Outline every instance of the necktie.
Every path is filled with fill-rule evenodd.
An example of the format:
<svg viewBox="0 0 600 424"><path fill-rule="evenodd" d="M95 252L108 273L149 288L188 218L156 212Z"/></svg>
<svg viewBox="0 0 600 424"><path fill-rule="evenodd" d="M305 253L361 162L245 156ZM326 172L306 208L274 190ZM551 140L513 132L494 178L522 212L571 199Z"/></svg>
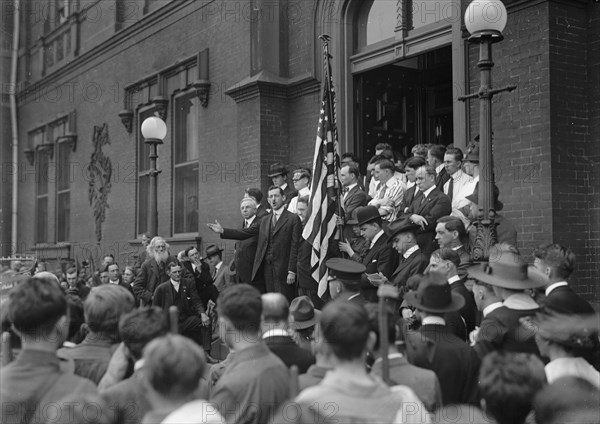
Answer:
<svg viewBox="0 0 600 424"><path fill-rule="evenodd" d="M387 185L383 185L382 189L381 190L379 195L379 199L383 199L386 193L387 189Z"/></svg>
<svg viewBox="0 0 600 424"><path fill-rule="evenodd" d="M423 193L420 204L421 206L425 204L426 200L426 197Z"/></svg>
<svg viewBox="0 0 600 424"><path fill-rule="evenodd" d="M243 225L243 229L247 228L247 222L248 221L244 220Z"/></svg>
<svg viewBox="0 0 600 424"><path fill-rule="evenodd" d="M450 178L449 181L448 192L447 194L451 201L453 200L453 178Z"/></svg>
<svg viewBox="0 0 600 424"><path fill-rule="evenodd" d="M274 229L276 225L277 221L277 216L273 210L272 223L272 228Z"/></svg>

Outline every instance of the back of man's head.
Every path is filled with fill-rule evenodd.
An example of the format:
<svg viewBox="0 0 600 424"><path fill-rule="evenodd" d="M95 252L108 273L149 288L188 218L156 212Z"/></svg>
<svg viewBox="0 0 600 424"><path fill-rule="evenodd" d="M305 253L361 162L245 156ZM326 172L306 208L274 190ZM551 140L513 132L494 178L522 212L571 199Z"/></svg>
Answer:
<svg viewBox="0 0 600 424"><path fill-rule="evenodd" d="M206 361L202 349L192 340L180 335L167 334L168 335L152 340L143 351L144 367L144 372L150 386L161 396L170 400L182 400L192 397L197 389L201 378L204 374Z"/></svg>
<svg viewBox="0 0 600 424"><path fill-rule="evenodd" d="M366 346L370 331L367 312L362 306L349 302L335 301L327 304L324 308L321 315L321 328L323 331L323 337L333 353L339 360L346 361L352 361L361 358Z"/></svg>
<svg viewBox="0 0 600 424"><path fill-rule="evenodd" d="M236 330L255 334L260 331L260 327L262 311L262 304L261 293L255 288L247 284L237 284L226 289L219 295L217 305L218 315L229 320Z"/></svg>
<svg viewBox="0 0 600 424"><path fill-rule="evenodd" d="M377 337L373 347L376 351L380 349L382 336L380 332L379 319L379 305L375 303L369 303L365 305L368 316L369 328ZM390 345L394 345L396 338L396 324L394 321L394 313L388 308L386 308L387 320L387 336ZM381 356L386 353L381 352Z"/></svg>
<svg viewBox="0 0 600 424"><path fill-rule="evenodd" d="M156 307L148 307L134 310L122 316L119 322L119 332L122 340L135 360L139 360L142 356L143 349L148 343L154 339L165 335L168 331L168 324L164 311Z"/></svg>
<svg viewBox="0 0 600 424"><path fill-rule="evenodd" d="M276 293L272 292L261 295L262 303L262 320L266 323L287 323L289 315L289 303L286 298L280 293Z"/></svg>
<svg viewBox="0 0 600 424"><path fill-rule="evenodd" d="M133 297L129 291L123 287L116 285L102 285L91 290L84 304L84 314L87 325L91 332L96 333L101 333L118 341L118 325L121 316L131 311L135 306L135 302Z"/></svg>
<svg viewBox="0 0 600 424"><path fill-rule="evenodd" d="M571 250L556 243L551 243L549 244L543 244L534 250L534 257L544 262L547 266L552 268L556 277L563 279L567 279L573 272L575 265L575 255Z"/></svg>
<svg viewBox="0 0 600 424"><path fill-rule="evenodd" d="M38 279L34 277L20 283L10 291L8 303L4 307L8 307L8 318L13 325L15 329L23 335L40 336L46 335L58 321L61 317L66 315L67 311L67 301L64 294L57 285Z"/></svg>
<svg viewBox="0 0 600 424"><path fill-rule="evenodd" d="M512 353L492 352L484 358L479 375L481 394L482 398L485 402L485 410L500 424L514 424L523 423L531 410L534 397L546 384L546 379L543 362L534 355L522 353Z"/></svg>

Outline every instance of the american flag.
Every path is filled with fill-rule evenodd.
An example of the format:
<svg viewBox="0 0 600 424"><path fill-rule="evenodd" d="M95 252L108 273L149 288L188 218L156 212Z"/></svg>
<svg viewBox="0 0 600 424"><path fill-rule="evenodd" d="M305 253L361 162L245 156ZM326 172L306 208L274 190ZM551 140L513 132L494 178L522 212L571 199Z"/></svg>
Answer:
<svg viewBox="0 0 600 424"><path fill-rule="evenodd" d="M304 239L312 246L311 263L312 276L318 283L318 293L321 297L328 289L328 271L325 264L330 241L336 230L337 204L336 189L339 185L337 178L337 168L339 164L337 132L335 124L335 98L331 76L329 60L329 55L325 53L325 76L323 85L322 100L318 126L313 164L313 180L311 198L311 212L302 234Z"/></svg>

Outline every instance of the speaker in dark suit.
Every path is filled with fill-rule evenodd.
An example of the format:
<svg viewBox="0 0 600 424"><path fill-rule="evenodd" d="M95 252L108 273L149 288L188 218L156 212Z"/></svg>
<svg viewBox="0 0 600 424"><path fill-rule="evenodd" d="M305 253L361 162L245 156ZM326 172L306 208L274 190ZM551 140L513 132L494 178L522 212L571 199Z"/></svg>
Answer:
<svg viewBox="0 0 600 424"><path fill-rule="evenodd" d="M298 247L302 229L301 219L296 215L289 212L283 207L284 197L281 188L272 186L269 192L269 199L272 209L272 213L261 221L259 231L256 254L253 265L252 276L253 281L264 277L266 292L278 292L284 294L290 303L296 295L297 288L296 277Z"/></svg>
<svg viewBox="0 0 600 424"><path fill-rule="evenodd" d="M462 340L453 334L447 327L444 318L445 314L460 310L464 304L464 300L459 294L453 293L443 274L437 273L430 273L423 277L417 290L406 294L404 299L419 311L422 318L422 325L418 331L423 338L430 339L435 345L433 355L428 358L420 358L419 362L436 373L441 387L443 404L465 404L478 405L478 372L480 361L476 353Z"/></svg>
<svg viewBox="0 0 600 424"><path fill-rule="evenodd" d="M256 252L261 219L256 216L244 220L241 229L234 229L224 228L220 236L223 239L239 240L237 245L235 255L236 277L237 283L250 283L252 280L252 269Z"/></svg>

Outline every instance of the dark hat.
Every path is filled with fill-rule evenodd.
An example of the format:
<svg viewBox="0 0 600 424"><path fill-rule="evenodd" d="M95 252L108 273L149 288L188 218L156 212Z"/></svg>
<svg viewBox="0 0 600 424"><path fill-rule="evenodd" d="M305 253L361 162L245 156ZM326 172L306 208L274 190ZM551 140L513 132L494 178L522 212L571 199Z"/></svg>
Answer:
<svg viewBox="0 0 600 424"><path fill-rule="evenodd" d="M393 238L398 234L404 232L410 232L414 234L420 228L417 224L412 223L408 217L404 217L394 221L388 225L384 225L384 233L389 237L388 243L393 243Z"/></svg>
<svg viewBox="0 0 600 424"><path fill-rule="evenodd" d="M548 279L539 271L534 267L526 263L519 254L515 253L500 245L495 245L490 250L490 258L488 263L483 263L472 266L467 269L468 275L473 278L482 282L495 286L515 290L520 290L540 288L548 284Z"/></svg>
<svg viewBox="0 0 600 424"><path fill-rule="evenodd" d="M463 162L474 162L479 163L479 145L475 143L471 143L468 147Z"/></svg>
<svg viewBox="0 0 600 424"><path fill-rule="evenodd" d="M423 276L417 290L406 293L404 299L411 305L422 311L434 313L443 313L457 311L461 309L464 305L465 301L464 297L459 294L452 292L450 285L444 277L440 274L435 274L431 273Z"/></svg>
<svg viewBox="0 0 600 424"><path fill-rule="evenodd" d="M586 349L594 349L598 347L598 330L585 324L581 325L582 319L582 315L571 315L542 313L538 313L533 321L534 326L540 336L563 346L571 348Z"/></svg>
<svg viewBox="0 0 600 424"><path fill-rule="evenodd" d="M363 273L366 272L366 266L352 260L339 258L332 258L326 261L326 265L330 271L330 275L340 280L349 282L360 281Z"/></svg>
<svg viewBox="0 0 600 424"><path fill-rule="evenodd" d="M318 322L321 312L315 309L313 304L308 296L299 296L292 300L289 308L290 314L290 325L296 329L305 329L315 325Z"/></svg>
<svg viewBox="0 0 600 424"><path fill-rule="evenodd" d="M217 248L219 247L213 244L212 244L207 247L205 256L206 258L210 258L210 257L218 254L224 251L222 250L224 249Z"/></svg>
<svg viewBox="0 0 600 424"><path fill-rule="evenodd" d="M357 221L358 221L357 225L362 225L376 219L381 218L377 208L374 206L366 206L357 209Z"/></svg>
<svg viewBox="0 0 600 424"><path fill-rule="evenodd" d="M270 165L270 167L268 177L271 178L280 175L285 175L289 174L287 169L283 164L279 163L277 163Z"/></svg>
<svg viewBox="0 0 600 424"><path fill-rule="evenodd" d="M499 189L495 184L494 186L494 194L493 192L494 200L494 210L497 211L501 211L503 208L503 204L502 202L498 200L499 196ZM470 195L466 196L465 198L471 202L476 204L479 205L478 198L478 194L479 182L477 182L475 186L474 192Z"/></svg>

